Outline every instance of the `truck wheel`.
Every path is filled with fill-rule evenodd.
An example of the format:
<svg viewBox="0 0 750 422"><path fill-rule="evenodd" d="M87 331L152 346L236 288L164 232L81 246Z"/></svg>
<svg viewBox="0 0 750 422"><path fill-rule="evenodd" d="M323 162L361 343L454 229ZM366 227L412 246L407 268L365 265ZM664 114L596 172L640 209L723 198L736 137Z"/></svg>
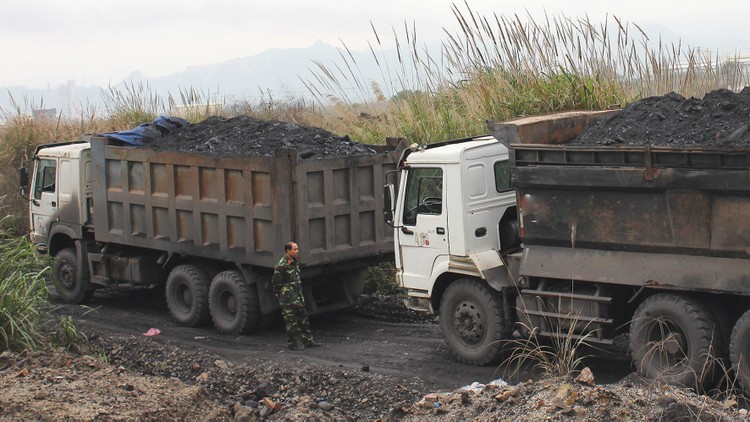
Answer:
<svg viewBox="0 0 750 422"><path fill-rule="evenodd" d="M645 377L662 380L669 383L692 387L713 381L717 367L715 358L717 339L716 325L710 310L697 301L686 297L670 294L658 294L646 299L638 308L631 322L630 333L630 348L637 371Z"/></svg>
<svg viewBox="0 0 750 422"><path fill-rule="evenodd" d="M208 294L209 284L209 279L205 271L194 265L180 265L172 269L167 279L166 288L166 298L169 311L174 321L181 325L193 327L205 324L209 318Z"/></svg>
<svg viewBox="0 0 750 422"><path fill-rule="evenodd" d="M502 348L501 340L507 339L508 330L504 321L503 306L498 294L482 283L472 279L460 279L449 285L444 294L440 307L440 326L447 344L457 359L461 362L474 365L485 365L500 359Z"/></svg>
<svg viewBox="0 0 750 422"><path fill-rule="evenodd" d="M734 326L731 336L730 349L730 358L738 380L745 394L750 395L750 311L746 311L739 319Z"/></svg>
<svg viewBox="0 0 750 422"><path fill-rule="evenodd" d="M90 299L94 292L88 277L82 276L79 271L78 258L74 246L60 250L56 255L52 267L52 279L55 292L51 292L53 297L67 303L80 304L87 302Z"/></svg>
<svg viewBox="0 0 750 422"><path fill-rule="evenodd" d="M220 272L212 281L209 296L210 314L216 328L221 334L240 334L252 332L257 329L260 317L260 312L258 296L254 285L248 285L240 272L235 270Z"/></svg>

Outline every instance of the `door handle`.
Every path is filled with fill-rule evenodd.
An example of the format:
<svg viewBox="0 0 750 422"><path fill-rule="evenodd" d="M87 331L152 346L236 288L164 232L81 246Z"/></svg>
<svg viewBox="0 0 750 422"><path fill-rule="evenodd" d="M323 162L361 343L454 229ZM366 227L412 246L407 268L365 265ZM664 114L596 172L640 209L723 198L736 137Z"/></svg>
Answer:
<svg viewBox="0 0 750 422"><path fill-rule="evenodd" d="M32 203L34 206L38 206L41 204L35 199L34 200L33 198Z"/></svg>
<svg viewBox="0 0 750 422"><path fill-rule="evenodd" d="M51 204L52 207L56 207L56 201L52 201Z"/></svg>
<svg viewBox="0 0 750 422"><path fill-rule="evenodd" d="M402 233L407 234L414 234L414 232L409 229L405 228L407 227L402 226L401 229Z"/></svg>
<svg viewBox="0 0 750 422"><path fill-rule="evenodd" d="M441 227L437 227L436 229L436 233L439 235L441 235L445 234L445 228Z"/></svg>

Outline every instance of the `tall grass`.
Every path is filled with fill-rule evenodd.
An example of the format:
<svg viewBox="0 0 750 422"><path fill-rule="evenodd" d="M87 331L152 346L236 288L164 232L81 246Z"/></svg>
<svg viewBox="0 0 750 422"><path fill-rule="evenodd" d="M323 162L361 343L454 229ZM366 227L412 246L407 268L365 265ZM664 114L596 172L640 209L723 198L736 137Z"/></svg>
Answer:
<svg viewBox="0 0 750 422"><path fill-rule="evenodd" d="M36 349L45 344L46 336L43 327L45 320L44 308L47 302L47 293L45 281L45 276L49 268L47 260L42 256L36 253L33 248L24 237L19 237L4 229L0 229L0 350Z"/></svg>
<svg viewBox="0 0 750 422"><path fill-rule="evenodd" d="M748 75L736 62L725 61L680 44L670 45L651 39L635 24L630 25L615 17L596 24L587 18L571 18L564 15L547 16L536 22L532 16L478 15L468 5L463 9L453 5L452 10L460 29L454 33L446 31L439 53L419 44L415 28L405 25L402 31L393 30L395 61L390 59L382 37L373 26L375 42L370 44L371 57L382 71L379 78L365 79L358 70L358 64L345 45L340 62L329 65L319 63L305 83L313 96L323 104L330 102L353 109L365 103L381 119L357 122L375 137L404 136L415 142L429 142L486 133L486 120L506 120L514 117L574 109L604 109L624 105L638 98L675 91L687 96L701 96L712 89L743 86L748 83Z"/></svg>

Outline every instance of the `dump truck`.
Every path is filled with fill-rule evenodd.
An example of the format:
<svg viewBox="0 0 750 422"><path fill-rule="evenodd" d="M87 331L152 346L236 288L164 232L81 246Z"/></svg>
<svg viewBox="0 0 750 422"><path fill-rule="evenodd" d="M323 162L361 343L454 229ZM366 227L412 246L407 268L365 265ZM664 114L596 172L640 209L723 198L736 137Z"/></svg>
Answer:
<svg viewBox="0 0 750 422"><path fill-rule="evenodd" d="M566 144L594 121L617 111L571 112L526 118L490 125L490 135L408 148L400 159L398 169L388 175L400 177L400 185L385 184L385 220L394 227L395 262L400 283L408 291L408 307L438 314L442 333L458 361L482 366L502 359L513 339L562 339L572 345L610 345L618 338L626 338L635 368L644 376L692 386L717 379L729 357L743 385L748 389L750 329L750 150L640 146L576 146Z"/></svg>
<svg viewBox="0 0 750 422"><path fill-rule="evenodd" d="M295 149L280 148L274 156L216 157L209 154L158 150L131 146L106 136L85 136L81 141L39 146L35 152L32 169L21 168L21 187L29 200L30 238L40 251L55 257L52 278L58 295L66 302L83 303L99 288L121 284L164 287L170 315L179 325L195 326L212 321L218 331L225 334L249 333L273 319L279 304L270 285L274 267L287 241L295 241L302 246L299 257L302 266L303 290L310 315L353 306L362 290L364 269L393 253L392 231L378 216L384 204L380 191L384 173L394 168L403 146L375 146L376 154L309 160L302 160Z"/></svg>

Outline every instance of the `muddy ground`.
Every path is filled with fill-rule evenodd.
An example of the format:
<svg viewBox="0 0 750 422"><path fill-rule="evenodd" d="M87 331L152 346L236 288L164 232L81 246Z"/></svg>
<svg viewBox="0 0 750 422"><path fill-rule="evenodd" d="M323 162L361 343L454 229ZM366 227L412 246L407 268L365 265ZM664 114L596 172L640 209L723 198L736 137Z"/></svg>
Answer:
<svg viewBox="0 0 750 422"><path fill-rule="evenodd" d="M191 328L175 326L169 319L163 297L158 291L142 289L112 289L96 293L89 306L61 306L56 314L73 314L99 353L91 357L64 352L17 355L5 352L0 358L0 416L25 419L70 420L159 420L170 419L193 420L411 420L504 419L519 420L562 419L609 420L617 418L636 419L706 416L710 420L740 420L746 417L734 399L717 401L683 390L647 382L634 375L623 351L598 352L586 361L594 380L546 379L527 366L516 373L514 366L500 364L483 367L462 365L451 358L434 320L404 311L393 298L365 297L366 304L349 311L315 317L311 321L313 332L323 347L289 352L281 324L251 335L222 336L209 327ZM162 333L151 338L142 335L151 328L158 328Z"/></svg>

